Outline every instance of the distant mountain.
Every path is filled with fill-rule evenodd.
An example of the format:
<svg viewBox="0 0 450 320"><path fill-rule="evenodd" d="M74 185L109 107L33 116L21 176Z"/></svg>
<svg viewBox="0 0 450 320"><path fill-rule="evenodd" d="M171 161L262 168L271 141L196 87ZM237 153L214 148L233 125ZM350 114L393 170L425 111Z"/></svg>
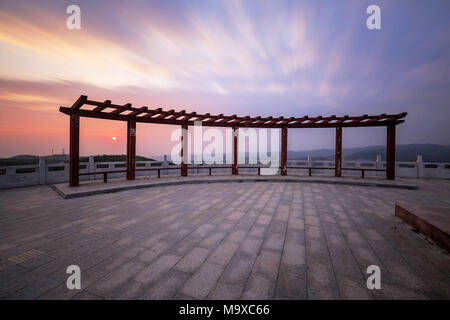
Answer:
<svg viewBox="0 0 450 320"><path fill-rule="evenodd" d="M423 161L426 162L450 162L450 146L446 146L433 144L410 144L406 145L396 145L396 161L403 162L415 162L417 159L417 155L422 155ZM368 146L370 147L348 148L343 148L343 158L346 160L376 160L377 155L381 156L382 160L385 160L386 154L386 146ZM295 151L288 151L288 160L306 160L309 154L312 159L317 161L326 160L334 160L335 150L333 149L315 149L317 150ZM246 163L249 159L249 152L245 153ZM258 154L251 154L256 158ZM192 161L195 155L191 155ZM224 162L226 158L224 154Z"/></svg>
<svg viewBox="0 0 450 320"><path fill-rule="evenodd" d="M418 154L422 156L424 162L450 162L450 146L446 146L433 144L410 144L406 145L396 145L396 161L403 162L415 162ZM345 160L375 160L377 155L381 155L383 161L385 160L386 146L368 146L370 147L350 148L343 148L343 156ZM335 151L332 149L315 149L317 150L299 151L288 151L288 160L306 160L309 153L313 160L333 160ZM39 164L39 157L32 155L17 155L9 158L0 158L0 166ZM97 162L107 162L126 161L126 155L96 155L93 159ZM69 158L67 154L57 154L50 156L45 156L47 163L53 163L68 162ZM149 161L155 158L161 162L163 156L156 156L151 158L138 156L136 158L137 161ZM89 157L80 157L80 162L87 162ZM248 152L245 157L248 159Z"/></svg>
<svg viewBox="0 0 450 320"><path fill-rule="evenodd" d="M94 161L97 162L121 162L126 161L126 156L125 154L119 155L110 155L104 154L102 155L98 155L94 156ZM141 156L137 155L136 158L137 161L154 161L154 159ZM89 161L89 157L80 157L80 162L85 162Z"/></svg>
<svg viewBox="0 0 450 320"><path fill-rule="evenodd" d="M433 144L410 144L406 145L396 145L396 161L405 162L412 162L416 161L418 155L422 155L423 161L428 162L450 162L450 146L446 146ZM375 160L377 155L381 155L383 161L385 160L386 152L386 146L368 146L370 147L352 148L343 148L343 157L347 160ZM330 160L334 159L334 149L317 149L319 150L299 151L288 151L288 160L306 160L309 153L314 160Z"/></svg>
<svg viewBox="0 0 450 320"><path fill-rule="evenodd" d="M39 163L39 156L29 155L17 155L9 158L0 158L0 166L11 166L30 165L34 165ZM121 162L126 161L126 155L107 155L98 155L94 156L94 162ZM46 164L52 164L56 163L69 162L69 154L53 154L55 155L44 156ZM136 161L154 161L154 159L141 156L136 156ZM81 156L80 158L80 162L88 162L90 157Z"/></svg>
<svg viewBox="0 0 450 320"><path fill-rule="evenodd" d="M8 166L31 165L38 164L39 162L39 158L38 156L28 155L19 155L8 158L0 158L0 166Z"/></svg>
<svg viewBox="0 0 450 320"><path fill-rule="evenodd" d="M38 157L33 155L15 155L17 156L13 156L7 159L22 161L23 160L31 160L38 159Z"/></svg>

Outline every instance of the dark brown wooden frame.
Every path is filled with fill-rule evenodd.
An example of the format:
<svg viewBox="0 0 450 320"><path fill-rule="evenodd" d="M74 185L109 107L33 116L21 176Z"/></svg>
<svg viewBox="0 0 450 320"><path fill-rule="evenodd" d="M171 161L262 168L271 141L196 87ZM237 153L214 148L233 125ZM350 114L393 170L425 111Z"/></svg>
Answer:
<svg viewBox="0 0 450 320"><path fill-rule="evenodd" d="M327 117L318 116L314 117L307 116L286 118L282 117L256 117L231 115L231 116L204 114L193 112L188 113L184 110L177 112L173 110L151 109L145 106L138 108L133 107L130 103L123 105L112 104L109 99L102 102L88 100L87 96L82 95L71 107L60 107L59 111L70 116L70 165L69 186L79 186L79 127L80 117L85 117L123 121L127 121L127 179L135 180L136 146L136 123L149 123L179 125L185 130L196 121L201 121L203 126L220 127L233 127L233 155L232 174L238 174L237 155L237 128L281 128L281 156L280 171L281 175L287 175L287 148L288 128L336 128L335 176L340 177L342 170L342 127L370 127L383 126L387 127L386 166L386 179L395 180L395 126L403 122L407 112L390 115L384 114L373 116L344 116L338 117L334 115ZM181 168L181 176L188 176L188 165L182 161ZM86 105L95 107L88 109L82 109ZM182 159L185 151L183 146L181 152ZM108 113L107 109L114 109Z"/></svg>

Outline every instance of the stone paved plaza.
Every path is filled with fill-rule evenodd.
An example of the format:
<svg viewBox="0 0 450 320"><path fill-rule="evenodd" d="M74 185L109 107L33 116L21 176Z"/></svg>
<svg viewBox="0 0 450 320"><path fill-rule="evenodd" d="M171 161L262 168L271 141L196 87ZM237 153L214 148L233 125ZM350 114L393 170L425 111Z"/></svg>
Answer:
<svg viewBox="0 0 450 320"><path fill-rule="evenodd" d="M450 206L450 181L412 180L407 182L420 185L420 190L413 190L310 183L256 182L180 185L134 190L63 200L48 185L0 191L0 299L443 299L450 298L450 258L447 254L411 229L394 216L394 203L398 201ZM82 290L68 290L66 286L66 267L74 264L81 267ZM367 290L366 285L366 267L374 264L381 267L381 290Z"/></svg>

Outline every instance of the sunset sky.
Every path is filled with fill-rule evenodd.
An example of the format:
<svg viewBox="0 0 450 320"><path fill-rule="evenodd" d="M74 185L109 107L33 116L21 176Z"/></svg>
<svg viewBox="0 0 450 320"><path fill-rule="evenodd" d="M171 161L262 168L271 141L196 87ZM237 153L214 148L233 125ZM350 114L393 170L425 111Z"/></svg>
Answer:
<svg viewBox="0 0 450 320"><path fill-rule="evenodd" d="M353 115L408 112L405 123L398 127L398 144L417 143L450 144L450 1L401 0L307 1L194 1L0 1L0 158L22 153L44 155L69 149L69 118L58 111L59 106L70 106L83 93L93 100L110 100L117 104L131 103L135 106L204 112L258 116ZM80 154L125 153L126 139L126 123L82 118ZM146 156L169 154L174 143L170 141L171 126L140 124L137 128L137 153ZM334 147L334 131L330 129L297 129L289 131L289 151ZM385 128L344 129L343 148L385 143ZM69 30L66 26L66 7L75 3L81 7L81 30ZM372 3L381 7L381 30L368 30L366 26L366 9Z"/></svg>

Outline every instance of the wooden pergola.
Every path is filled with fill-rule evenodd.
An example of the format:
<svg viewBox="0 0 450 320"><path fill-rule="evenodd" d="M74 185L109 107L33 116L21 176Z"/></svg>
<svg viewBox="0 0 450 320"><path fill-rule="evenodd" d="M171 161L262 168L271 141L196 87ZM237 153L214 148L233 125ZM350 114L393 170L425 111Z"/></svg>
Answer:
<svg viewBox="0 0 450 320"><path fill-rule="evenodd" d="M86 117L122 121L127 121L127 162L126 169L127 179L134 180L136 169L136 122L174 125L178 125L182 127L181 168L181 176L187 176L188 171L187 162L187 129L197 121L201 121L203 126L218 127L233 127L233 155L232 174L238 174L238 166L237 129L242 128L281 128L281 148L280 171L281 175L287 175L287 137L289 128L336 128L335 165L335 176L340 178L342 170L342 127L372 127L383 126L387 128L386 165L386 179L395 180L395 126L403 122L407 112L391 115L384 114L372 116L365 115L359 116L347 116L311 117L307 116L286 118L282 116L278 117L255 117L231 115L231 116L204 114L198 114L194 112L157 109L150 109L145 106L137 108L128 103L124 105L112 104L110 100L101 102L90 100L83 95L70 107L60 107L60 112L70 115L70 165L69 186L79 186L79 129L80 117Z"/></svg>

